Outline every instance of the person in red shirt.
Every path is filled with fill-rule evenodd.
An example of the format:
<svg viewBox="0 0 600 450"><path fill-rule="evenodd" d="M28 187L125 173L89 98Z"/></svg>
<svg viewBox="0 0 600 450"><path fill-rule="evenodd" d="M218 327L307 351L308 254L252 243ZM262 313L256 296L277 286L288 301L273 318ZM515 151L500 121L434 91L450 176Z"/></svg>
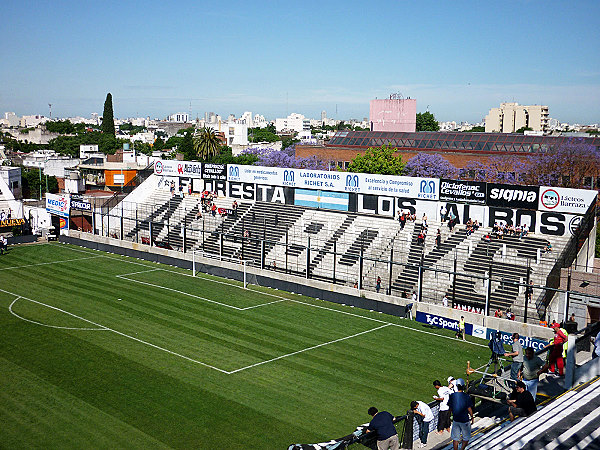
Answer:
<svg viewBox="0 0 600 450"><path fill-rule="evenodd" d="M549 369L554 372L555 368L558 368L559 376L564 376L564 370L563 347L568 338L565 332L561 329L559 324L553 321L552 326L554 333L554 338L545 348L550 348L549 359L547 363L538 371L538 376Z"/></svg>

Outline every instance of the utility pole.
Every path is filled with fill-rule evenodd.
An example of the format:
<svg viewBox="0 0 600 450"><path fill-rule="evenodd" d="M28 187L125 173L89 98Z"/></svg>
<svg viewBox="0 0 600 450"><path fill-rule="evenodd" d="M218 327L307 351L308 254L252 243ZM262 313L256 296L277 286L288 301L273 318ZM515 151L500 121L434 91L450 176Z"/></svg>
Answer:
<svg viewBox="0 0 600 450"><path fill-rule="evenodd" d="M50 103L48 104L49 108L49 117L51 120L52 116L52 104Z"/></svg>

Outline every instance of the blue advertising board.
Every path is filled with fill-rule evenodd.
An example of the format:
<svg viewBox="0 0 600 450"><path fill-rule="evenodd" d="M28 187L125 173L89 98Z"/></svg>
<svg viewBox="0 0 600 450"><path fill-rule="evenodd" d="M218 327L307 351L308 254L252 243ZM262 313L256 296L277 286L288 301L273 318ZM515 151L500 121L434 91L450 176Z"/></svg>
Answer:
<svg viewBox="0 0 600 450"><path fill-rule="evenodd" d="M417 311L415 319L419 322L440 328L449 329L454 331L458 331L459 327L459 322L460 321L418 311ZM471 335L473 334L473 325L465 322L465 330L466 334Z"/></svg>
<svg viewBox="0 0 600 450"><path fill-rule="evenodd" d="M459 321L457 320L418 311L417 311L415 320L419 322L440 328L449 329L454 331L458 331L458 327ZM465 322L465 330L466 334L489 340L493 331L499 332L502 343L508 346L512 346L512 333L471 324ZM549 343L541 339L523 336L520 336L519 341L524 349L531 346L537 352Z"/></svg>
<svg viewBox="0 0 600 450"><path fill-rule="evenodd" d="M548 344L548 342L540 339L523 336L520 336L519 341L524 349L528 347L532 347L536 352L541 349ZM493 331L499 331L500 337L503 344L510 346L512 345L512 333L491 329L493 328L487 328L486 337L489 340Z"/></svg>

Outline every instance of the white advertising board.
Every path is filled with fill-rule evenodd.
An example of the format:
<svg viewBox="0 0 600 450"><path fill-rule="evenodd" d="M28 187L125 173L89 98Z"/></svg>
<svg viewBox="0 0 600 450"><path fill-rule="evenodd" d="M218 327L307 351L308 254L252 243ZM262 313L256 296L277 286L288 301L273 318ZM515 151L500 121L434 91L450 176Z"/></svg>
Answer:
<svg viewBox="0 0 600 450"><path fill-rule="evenodd" d="M591 203L595 201L597 195L597 191L579 189L561 188L541 186L540 192L538 209L544 211L550 211L575 214L585 214Z"/></svg>
<svg viewBox="0 0 600 450"><path fill-rule="evenodd" d="M202 174L202 163L198 162L194 162L171 160L157 160L154 165L154 172L156 175L167 176L179 176L196 178L200 178Z"/></svg>
<svg viewBox="0 0 600 450"><path fill-rule="evenodd" d="M420 199L425 200L438 200L439 180L431 178L415 178L411 177L342 172L255 166L233 165L228 165L228 173L227 180L233 182L256 183L274 186L283 186L341 192L348 192Z"/></svg>
<svg viewBox="0 0 600 450"><path fill-rule="evenodd" d="M68 217L70 210L70 197L67 195L61 195L46 193L46 209L49 213L57 215L64 217Z"/></svg>

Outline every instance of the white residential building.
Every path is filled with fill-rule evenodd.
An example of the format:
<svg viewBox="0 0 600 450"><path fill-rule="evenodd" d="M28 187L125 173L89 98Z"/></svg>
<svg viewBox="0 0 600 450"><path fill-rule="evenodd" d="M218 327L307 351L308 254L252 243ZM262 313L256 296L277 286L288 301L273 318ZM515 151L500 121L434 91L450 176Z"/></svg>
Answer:
<svg viewBox="0 0 600 450"><path fill-rule="evenodd" d="M20 123L20 120L18 116L13 112L6 112L4 115L5 122L6 126L11 127L18 127Z"/></svg>
<svg viewBox="0 0 600 450"><path fill-rule="evenodd" d="M22 116L20 120L20 126L25 128L36 127L42 123L43 123L50 120L42 115L29 115L27 116Z"/></svg>
<svg viewBox="0 0 600 450"><path fill-rule="evenodd" d="M230 122L219 122L215 124L209 123L204 125L218 132L222 132L224 134L227 146L243 146L248 145L248 125L244 123Z"/></svg>
<svg viewBox="0 0 600 450"><path fill-rule="evenodd" d="M189 121L189 117L188 113L184 113L180 112L171 115L168 117L168 121L173 122L187 122Z"/></svg>
<svg viewBox="0 0 600 450"><path fill-rule="evenodd" d="M524 127L530 128L534 131L539 131L543 132L547 131L549 114L548 106L534 105L527 106L516 103L501 103L500 107L491 109L485 119L485 132L492 132L513 133Z"/></svg>
<svg viewBox="0 0 600 450"><path fill-rule="evenodd" d="M310 120L305 118L303 114L292 113L286 118L276 118L275 123L276 133L287 131L300 132L304 130L310 130Z"/></svg>

